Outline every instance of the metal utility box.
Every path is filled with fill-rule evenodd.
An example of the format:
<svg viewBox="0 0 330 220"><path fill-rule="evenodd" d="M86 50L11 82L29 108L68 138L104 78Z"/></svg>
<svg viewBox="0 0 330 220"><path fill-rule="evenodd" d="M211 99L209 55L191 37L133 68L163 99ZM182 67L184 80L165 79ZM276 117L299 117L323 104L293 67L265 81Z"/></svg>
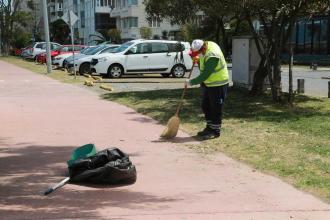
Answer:
<svg viewBox="0 0 330 220"><path fill-rule="evenodd" d="M255 44L254 39L250 36L240 36L236 37L233 37L232 47L232 79L234 86L238 86L243 87L250 89L252 88L254 74L258 67L260 61L260 57Z"/></svg>

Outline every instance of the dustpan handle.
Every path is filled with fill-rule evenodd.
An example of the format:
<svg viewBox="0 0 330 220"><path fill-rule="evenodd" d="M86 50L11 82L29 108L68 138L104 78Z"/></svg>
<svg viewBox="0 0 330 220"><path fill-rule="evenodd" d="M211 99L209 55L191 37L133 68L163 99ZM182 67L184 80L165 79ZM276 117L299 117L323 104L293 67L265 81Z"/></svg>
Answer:
<svg viewBox="0 0 330 220"><path fill-rule="evenodd" d="M179 113L183 103L183 99L184 99L187 89L187 85L185 85L181 96L181 99L178 105L175 115L177 115L177 117ZM188 78L189 80L193 71L194 66L194 62L188 76Z"/></svg>

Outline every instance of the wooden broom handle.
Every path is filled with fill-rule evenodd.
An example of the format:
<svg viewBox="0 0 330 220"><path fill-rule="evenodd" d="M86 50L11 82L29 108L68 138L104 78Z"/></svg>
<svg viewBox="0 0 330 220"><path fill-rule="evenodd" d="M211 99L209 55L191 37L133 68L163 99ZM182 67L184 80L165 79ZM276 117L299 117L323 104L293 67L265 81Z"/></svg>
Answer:
<svg viewBox="0 0 330 220"><path fill-rule="evenodd" d="M185 85L181 96L181 99L178 105L175 115L178 116L179 113L183 103L183 100L185 96L187 88L187 85ZM188 76L188 78L189 80L193 71L194 66L194 62Z"/></svg>

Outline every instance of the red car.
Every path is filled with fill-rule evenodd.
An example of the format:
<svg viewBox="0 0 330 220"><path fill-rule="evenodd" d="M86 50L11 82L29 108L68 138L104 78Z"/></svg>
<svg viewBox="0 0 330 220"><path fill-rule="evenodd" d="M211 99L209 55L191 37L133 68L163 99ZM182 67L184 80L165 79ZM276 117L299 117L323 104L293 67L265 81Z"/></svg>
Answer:
<svg viewBox="0 0 330 220"><path fill-rule="evenodd" d="M72 45L62 45L56 49L51 51L51 59L52 59L58 55L62 54L73 53L73 50ZM38 55L37 54L36 61L40 63L46 63L46 53L42 53ZM74 45L74 52L77 53L78 53L87 46L83 45Z"/></svg>

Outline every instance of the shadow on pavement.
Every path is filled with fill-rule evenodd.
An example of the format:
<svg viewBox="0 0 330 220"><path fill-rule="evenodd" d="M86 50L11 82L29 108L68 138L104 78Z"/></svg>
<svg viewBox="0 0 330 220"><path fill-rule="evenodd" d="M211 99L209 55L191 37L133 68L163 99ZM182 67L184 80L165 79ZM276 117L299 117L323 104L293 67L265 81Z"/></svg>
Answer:
<svg viewBox="0 0 330 220"><path fill-rule="evenodd" d="M84 185L77 186L69 184L47 196L43 196L43 192L49 187L57 183L62 180L67 172L67 167L66 162L69 158L75 146L43 146L23 144L18 144L14 146L3 143L5 139L0 139L0 171L1 175L0 180L0 207L1 205L0 219L37 219L52 218L103 219L98 216L97 209L101 210L105 208L117 207L134 210L141 209L152 209L159 204L175 201L178 199L174 198L159 197L141 192L133 191L134 186L120 188L120 186L111 187L103 185Z"/></svg>

